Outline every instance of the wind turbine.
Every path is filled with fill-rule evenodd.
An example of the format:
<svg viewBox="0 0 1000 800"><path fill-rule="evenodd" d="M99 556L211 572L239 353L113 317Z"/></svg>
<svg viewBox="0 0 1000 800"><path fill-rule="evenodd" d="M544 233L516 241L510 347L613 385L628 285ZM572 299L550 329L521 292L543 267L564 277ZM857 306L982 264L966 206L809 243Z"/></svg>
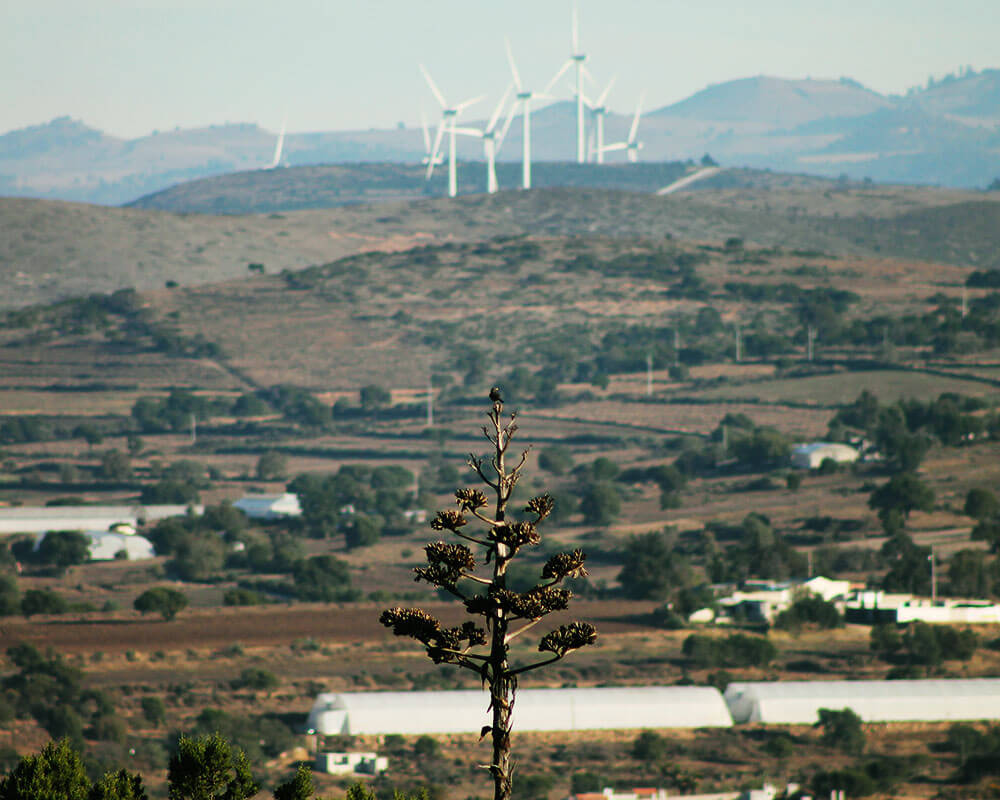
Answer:
<svg viewBox="0 0 1000 800"><path fill-rule="evenodd" d="M570 67L575 65L575 91L577 126L577 163L585 163L585 127L583 82L584 82L586 54L580 52L578 32L578 15L575 1L572 8L572 49L569 57L549 83L545 90L547 92Z"/></svg>
<svg viewBox="0 0 1000 800"><path fill-rule="evenodd" d="M280 166L281 162L284 141L286 132L287 116L283 119L280 131L277 140L273 158L271 163L268 168L270 169L274 169Z"/></svg>
<svg viewBox="0 0 1000 800"><path fill-rule="evenodd" d="M638 161L638 150L642 148L642 143L637 140L638 125L641 115L641 111L644 95L640 94L635 113L626 141L614 143L607 145L603 148L604 152L610 152L620 150L625 150L628 161L634 163Z"/></svg>
<svg viewBox="0 0 1000 800"><path fill-rule="evenodd" d="M498 136L497 125L512 87L508 86L484 129L470 128L454 128L455 132L459 134L476 136L482 138L487 171L487 192L491 194L497 192L498 188L495 165L496 156L513 118L513 108L508 115L505 123Z"/></svg>
<svg viewBox="0 0 1000 800"><path fill-rule="evenodd" d="M429 161L426 175L427 179L431 177L443 135L447 131L449 136L448 187L449 197L455 197L457 193L456 148L456 121L459 114L466 108L480 101L481 97L470 99L450 107L422 63L419 67L429 87L442 108L442 117L438 127Z"/></svg>
<svg viewBox="0 0 1000 800"><path fill-rule="evenodd" d="M420 163L425 165L430 164L432 154L431 150L432 144L430 136L426 117L423 111L421 111L421 122L424 147L424 155ZM443 162L443 154L437 154L434 163L435 166Z"/></svg>
<svg viewBox="0 0 1000 800"><path fill-rule="evenodd" d="M612 79L604 90L593 103L587 103L594 118L595 145L592 151L596 163L600 164L604 164L604 118L608 111L606 104L606 100L609 93L615 82L615 78Z"/></svg>
<svg viewBox="0 0 1000 800"><path fill-rule="evenodd" d="M515 102L512 108L512 113L516 110L517 104L521 103L522 121L522 189L531 189L531 158L530 131L531 99L536 98L546 98L547 94L536 94L524 88L515 62L509 40L505 39L506 52L516 90Z"/></svg>

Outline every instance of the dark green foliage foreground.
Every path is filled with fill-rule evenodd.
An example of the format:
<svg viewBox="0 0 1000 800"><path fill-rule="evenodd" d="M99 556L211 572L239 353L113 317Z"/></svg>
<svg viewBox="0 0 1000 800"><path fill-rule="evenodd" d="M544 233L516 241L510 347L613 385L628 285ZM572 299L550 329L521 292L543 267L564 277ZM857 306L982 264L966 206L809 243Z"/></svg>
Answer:
<svg viewBox="0 0 1000 800"><path fill-rule="evenodd" d="M49 742L38 755L25 756L0 783L0 800L148 800L141 777L129 773L123 769L107 773L95 783L91 784L80 757L67 740L63 739L57 742ZM191 800L210 799L214 795L191 795ZM170 798L187 798L187 795L176 795L171 791ZM244 796L233 796L233 800L241 800Z"/></svg>
<svg viewBox="0 0 1000 800"><path fill-rule="evenodd" d="M80 756L68 740L51 741L36 755L25 756L0 782L0 800L149 800L141 776L122 769L108 771L94 783L90 780ZM248 759L242 750L231 745L224 737L217 733L194 738L181 736L168 768L168 800L249 800L262 789L251 773ZM309 768L301 764L292 778L274 789L274 800L318 800ZM347 789L346 800L377 800L374 792L359 783ZM393 800L429 800L425 789L410 796L394 791Z"/></svg>

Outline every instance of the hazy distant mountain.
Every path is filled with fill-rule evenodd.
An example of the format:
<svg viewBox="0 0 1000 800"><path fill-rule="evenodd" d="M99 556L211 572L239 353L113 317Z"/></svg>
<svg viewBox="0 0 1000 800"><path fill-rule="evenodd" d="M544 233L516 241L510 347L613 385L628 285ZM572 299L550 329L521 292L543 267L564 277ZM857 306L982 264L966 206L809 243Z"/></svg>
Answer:
<svg viewBox="0 0 1000 800"><path fill-rule="evenodd" d="M721 164L840 176L975 188L988 185L1000 172L1000 69L951 76L898 97L884 97L851 80L792 80L759 76L713 85L676 104L646 113L639 128L644 162L684 162L710 153ZM65 117L0 136L0 195L39 197L119 205L187 181L266 168L272 160L277 135L251 124L231 124L158 133L132 140L118 139ZM420 128L399 128L293 134L286 136L283 163L290 166L373 163L419 165L426 152ZM575 162L575 103L562 101L535 110L532 117L532 151L536 162ZM610 97L620 112L606 115L605 142L624 141L634 112L616 95ZM504 163L520 161L522 124L516 119L498 157ZM483 160L482 142L472 137L459 138L458 156L465 161ZM351 186L351 196L378 197L381 190L378 183L365 187ZM480 181L463 178L463 191L477 191ZM621 151L608 155L608 163L623 163ZM468 125L482 126L482 120L467 120ZM552 174L570 176L566 169Z"/></svg>
<svg viewBox="0 0 1000 800"><path fill-rule="evenodd" d="M972 121L1000 122L1000 70L992 69L977 73L971 71L958 75L950 75L923 88L911 91L904 99L930 114L947 115Z"/></svg>
<svg viewBox="0 0 1000 800"><path fill-rule="evenodd" d="M711 122L755 123L771 128L788 128L813 120L825 117L860 116L892 105L892 101L849 79L833 80L788 80L774 77L758 76L713 85L680 102L652 113L658 116L673 117Z"/></svg>

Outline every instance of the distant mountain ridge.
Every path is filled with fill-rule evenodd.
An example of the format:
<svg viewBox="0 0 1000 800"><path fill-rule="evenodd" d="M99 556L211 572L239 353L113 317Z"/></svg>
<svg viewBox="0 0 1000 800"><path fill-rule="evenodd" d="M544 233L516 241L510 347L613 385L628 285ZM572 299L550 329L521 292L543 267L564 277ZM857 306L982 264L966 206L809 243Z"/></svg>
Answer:
<svg viewBox="0 0 1000 800"><path fill-rule="evenodd" d="M680 102L646 113L639 128L643 162L671 162L698 159L707 152L725 166L746 166L835 177L938 184L966 188L984 187L1000 174L1000 69L953 75L900 96L883 96L852 80L787 79L765 76L743 78L709 86ZM156 133L131 140L117 139L67 117L0 135L0 194L119 205L185 181L268 167L277 135L252 124L231 124ZM290 134L285 140L284 163L291 165L387 162L418 165L424 156L423 136L418 128ZM533 153L537 162L575 160L574 104L559 101L532 114ZM626 108L605 117L606 142L625 139L633 112ZM507 163L520 158L521 135L519 119L511 128L499 157ZM481 142L463 136L458 151L462 160L482 160ZM617 152L608 161L624 158Z"/></svg>

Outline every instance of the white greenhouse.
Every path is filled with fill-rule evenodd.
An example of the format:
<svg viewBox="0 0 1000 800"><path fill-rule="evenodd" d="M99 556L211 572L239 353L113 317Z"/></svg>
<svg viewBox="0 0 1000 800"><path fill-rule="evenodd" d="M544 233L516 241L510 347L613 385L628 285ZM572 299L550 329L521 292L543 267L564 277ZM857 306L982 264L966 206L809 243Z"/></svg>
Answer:
<svg viewBox="0 0 1000 800"><path fill-rule="evenodd" d="M828 459L836 463L852 463L858 460L860 454L856 449L847 445L838 443L815 442L795 446L792 450L790 458L791 464L795 467L803 469L817 469Z"/></svg>
<svg viewBox="0 0 1000 800"><path fill-rule="evenodd" d="M731 727L732 720L721 694L714 687L627 687L571 689L525 689L517 692L514 710L515 730L527 731L664 728ZM324 735L455 733L479 733L490 721L488 692L480 690L433 692L389 692L322 694L318 696L309 714L306 727Z"/></svg>
<svg viewBox="0 0 1000 800"><path fill-rule="evenodd" d="M278 495L246 495L233 503L234 507L244 512L248 517L256 519L276 519L301 516L302 511L298 496L292 493L286 493Z"/></svg>
<svg viewBox="0 0 1000 800"><path fill-rule="evenodd" d="M961 679L957 680L922 680L807 682L734 682L726 688L725 699L735 723L754 722L780 724L812 724L817 723L819 708L839 710L850 708L866 722L973 720L1000 719L1000 679Z"/></svg>

